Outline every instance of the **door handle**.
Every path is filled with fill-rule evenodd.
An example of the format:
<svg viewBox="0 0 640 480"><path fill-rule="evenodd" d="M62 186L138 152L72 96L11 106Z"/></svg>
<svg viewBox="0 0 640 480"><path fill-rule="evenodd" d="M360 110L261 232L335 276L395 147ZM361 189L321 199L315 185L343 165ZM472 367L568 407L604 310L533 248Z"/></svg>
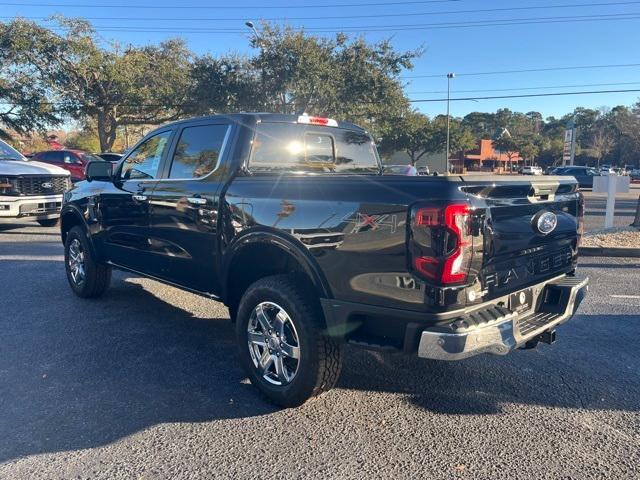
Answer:
<svg viewBox="0 0 640 480"><path fill-rule="evenodd" d="M207 201L205 198L195 197L191 197L187 198L187 200L188 203L194 205L200 205L198 206L204 205L208 202Z"/></svg>
<svg viewBox="0 0 640 480"><path fill-rule="evenodd" d="M144 202L147 201L147 196L142 194L133 194L132 196L133 200L140 202Z"/></svg>

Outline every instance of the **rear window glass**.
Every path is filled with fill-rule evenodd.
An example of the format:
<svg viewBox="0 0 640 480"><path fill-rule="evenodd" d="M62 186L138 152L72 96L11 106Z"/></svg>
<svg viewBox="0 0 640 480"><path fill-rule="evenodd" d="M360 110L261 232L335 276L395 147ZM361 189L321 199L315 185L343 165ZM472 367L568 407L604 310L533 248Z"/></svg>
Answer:
<svg viewBox="0 0 640 480"><path fill-rule="evenodd" d="M323 127L283 123L262 123L257 126L250 163L250 169L255 172L274 171L308 172L317 173L377 173L379 169L378 155L373 141L367 134L352 130L330 127Z"/></svg>

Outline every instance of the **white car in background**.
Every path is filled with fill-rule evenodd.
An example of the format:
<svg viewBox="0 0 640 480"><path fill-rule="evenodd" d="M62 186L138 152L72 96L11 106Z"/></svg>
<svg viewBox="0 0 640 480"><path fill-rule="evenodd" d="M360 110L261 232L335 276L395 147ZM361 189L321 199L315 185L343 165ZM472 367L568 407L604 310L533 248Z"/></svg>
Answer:
<svg viewBox="0 0 640 480"><path fill-rule="evenodd" d="M611 166L607 165L602 165L604 166L601 166L599 172L600 170L601 175L615 175L617 174L615 170Z"/></svg>
<svg viewBox="0 0 640 480"><path fill-rule="evenodd" d="M543 170L541 167L537 166L524 166L522 169L521 174L526 175L543 175Z"/></svg>
<svg viewBox="0 0 640 480"><path fill-rule="evenodd" d="M41 226L54 226L58 222L64 193L72 185L68 171L53 165L27 160L23 155L6 143L0 140L0 219L30 218L36 220Z"/></svg>

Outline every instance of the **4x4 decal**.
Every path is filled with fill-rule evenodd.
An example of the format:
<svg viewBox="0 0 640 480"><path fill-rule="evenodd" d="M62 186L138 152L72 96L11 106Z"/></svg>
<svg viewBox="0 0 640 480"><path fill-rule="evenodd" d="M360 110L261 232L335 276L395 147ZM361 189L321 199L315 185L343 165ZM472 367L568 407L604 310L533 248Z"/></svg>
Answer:
<svg viewBox="0 0 640 480"><path fill-rule="evenodd" d="M393 214L368 214L357 212L344 217L344 221L354 224L354 226L351 233L357 233L363 231L367 231L378 230L382 227L387 227L390 229L390 233L395 233L398 225L397 220L397 215Z"/></svg>

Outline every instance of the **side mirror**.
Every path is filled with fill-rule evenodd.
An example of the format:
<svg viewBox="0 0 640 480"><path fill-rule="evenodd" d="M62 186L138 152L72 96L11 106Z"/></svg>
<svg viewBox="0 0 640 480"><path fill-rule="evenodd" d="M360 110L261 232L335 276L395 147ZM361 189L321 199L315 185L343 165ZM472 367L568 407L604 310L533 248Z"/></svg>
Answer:
<svg viewBox="0 0 640 480"><path fill-rule="evenodd" d="M85 177L87 181L104 181L113 182L113 165L111 162L103 161L90 161L87 165L85 169Z"/></svg>

